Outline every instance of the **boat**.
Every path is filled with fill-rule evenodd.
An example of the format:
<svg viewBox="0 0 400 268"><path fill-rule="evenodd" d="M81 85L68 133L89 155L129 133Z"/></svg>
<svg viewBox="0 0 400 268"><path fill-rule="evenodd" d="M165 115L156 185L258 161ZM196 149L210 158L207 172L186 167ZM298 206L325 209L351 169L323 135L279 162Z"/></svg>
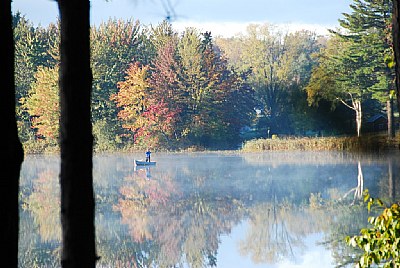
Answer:
<svg viewBox="0 0 400 268"><path fill-rule="evenodd" d="M156 162L152 161L153 162L148 162L141 160L135 160L135 165L138 166L149 166L156 165Z"/></svg>

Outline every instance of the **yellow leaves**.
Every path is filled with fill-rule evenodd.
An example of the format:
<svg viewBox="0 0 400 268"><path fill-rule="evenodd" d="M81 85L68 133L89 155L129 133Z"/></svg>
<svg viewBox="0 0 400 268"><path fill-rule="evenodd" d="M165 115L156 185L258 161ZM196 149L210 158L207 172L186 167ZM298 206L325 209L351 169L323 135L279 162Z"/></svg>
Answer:
<svg viewBox="0 0 400 268"><path fill-rule="evenodd" d="M55 140L58 138L59 121L60 113L58 87L58 65L55 68L39 67L35 75L35 82L33 82L27 98L21 98L20 101L22 105L22 108L26 110L32 118L32 126L37 129L37 135L47 138Z"/></svg>
<svg viewBox="0 0 400 268"><path fill-rule="evenodd" d="M140 63L136 62L136 63L130 65L126 73L125 80L117 83L119 89L118 93L111 95L110 100L116 101L117 107L122 107L122 110L118 113L118 117L126 121L131 121L137 118L141 113L145 111L148 105L148 100L147 96L150 85L147 77L149 66L140 66Z"/></svg>
<svg viewBox="0 0 400 268"><path fill-rule="evenodd" d="M384 267L395 267L400 264L399 253L399 243L400 239L399 234L400 226L399 221L400 217L399 204L394 204L390 207L386 207L382 201L378 199L371 198L367 191L364 196L364 202L368 201L368 210L371 210L372 205L377 204L380 208L384 208L381 214L376 217L369 217L368 221L374 226L368 229L366 228L361 230L361 235L350 238L348 236L346 239L347 244L356 247L363 249L364 253L357 264L357 267L369 267L373 263L379 264L381 262L385 263Z"/></svg>

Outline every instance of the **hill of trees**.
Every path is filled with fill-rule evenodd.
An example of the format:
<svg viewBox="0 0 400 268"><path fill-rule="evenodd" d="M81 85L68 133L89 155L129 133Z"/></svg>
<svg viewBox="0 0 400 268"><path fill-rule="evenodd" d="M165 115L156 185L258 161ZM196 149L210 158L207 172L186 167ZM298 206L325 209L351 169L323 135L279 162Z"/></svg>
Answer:
<svg viewBox="0 0 400 268"><path fill-rule="evenodd" d="M91 63L93 74L92 97L92 122L96 150L109 150L148 147L171 150L190 148L233 148L246 139L265 137L273 134L302 136L309 135L329 135L362 133L361 123L375 114L387 113L387 119L393 119L394 74L391 30L391 1L355 1L352 14L345 14L339 29L332 30L331 36L320 36L308 31L284 32L271 25L250 25L246 33L229 38L213 37L210 32L202 33L193 27L177 34L167 20L155 26L142 24L137 21L110 20L91 29ZM42 149L56 147L59 137L58 71L60 62L58 47L60 33L58 25L52 24L46 27L36 27L17 12L13 18L14 34L16 49L16 79L18 127L21 139L28 149L30 144Z"/></svg>

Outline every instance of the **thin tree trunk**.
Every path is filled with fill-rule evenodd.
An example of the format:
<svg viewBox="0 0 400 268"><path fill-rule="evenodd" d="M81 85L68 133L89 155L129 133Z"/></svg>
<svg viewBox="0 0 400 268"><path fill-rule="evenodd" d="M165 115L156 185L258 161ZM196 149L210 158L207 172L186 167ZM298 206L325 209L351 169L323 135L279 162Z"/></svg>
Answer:
<svg viewBox="0 0 400 268"><path fill-rule="evenodd" d="M391 97L390 100L387 101L387 107L388 129L388 138L394 138L395 136L394 118L393 105L393 101Z"/></svg>
<svg viewBox="0 0 400 268"><path fill-rule="evenodd" d="M2 264L7 264L7 267L18 267L18 244L19 222L19 204L18 200L19 194L19 182L20 170L23 159L23 149L18 137L15 109L15 89L14 66L14 46L12 24L11 0L0 1L0 33L2 44L0 47L0 58L2 62L2 69L0 73L0 80L2 84L0 91L0 110L2 125L0 133L0 161L1 165L0 180L0 218L3 224L0 230L1 243L4 245L0 251L0 260Z"/></svg>
<svg viewBox="0 0 400 268"><path fill-rule="evenodd" d="M60 176L61 190L61 208L62 240L63 244L61 261L62 267L68 268L83 267L88 268L95 267L96 259L94 217L95 208L92 175L92 154L93 142L90 111L90 98L92 82L92 77L90 67L90 44L89 37L90 25L89 16L90 4L89 0L58 0L61 24L61 44L60 53L61 57L60 72L60 91L61 113L60 131L61 153L61 172Z"/></svg>
<svg viewBox="0 0 400 268"><path fill-rule="evenodd" d="M400 0L394 0L393 3L392 29L393 39L394 58L395 60L395 74L397 103L398 110L400 110L400 35L400 21L399 12L400 4Z"/></svg>
<svg viewBox="0 0 400 268"><path fill-rule="evenodd" d="M357 136L360 137L361 135L362 118L361 101L355 100L353 103L354 109L356 113L356 120Z"/></svg>
<svg viewBox="0 0 400 268"><path fill-rule="evenodd" d="M337 98L343 104L347 107L355 111L356 119L355 117L356 123L356 127L357 137L360 137L361 135L362 117L362 108L361 101L353 98L352 94L350 92L349 94L351 98L352 104L351 106L344 101L343 99Z"/></svg>

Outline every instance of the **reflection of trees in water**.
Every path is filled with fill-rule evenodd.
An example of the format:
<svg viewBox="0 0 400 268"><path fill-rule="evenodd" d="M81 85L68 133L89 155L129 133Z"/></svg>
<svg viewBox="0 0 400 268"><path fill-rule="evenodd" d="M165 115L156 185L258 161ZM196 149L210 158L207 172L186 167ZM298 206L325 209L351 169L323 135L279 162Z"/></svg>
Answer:
<svg viewBox="0 0 400 268"><path fill-rule="evenodd" d="M51 170L46 170L38 175L38 178L33 183L33 188L32 192L25 201L26 207L33 215L35 224L39 229L39 233L43 242L60 241L61 237L61 228L54 228L59 226L59 210L60 202L59 197L60 193L60 189L57 178L58 178L58 174Z"/></svg>
<svg viewBox="0 0 400 268"><path fill-rule="evenodd" d="M30 223L33 221L32 216L28 211L24 211L20 213L19 240L18 267L33 267L31 268L40 267L59 267L60 253L59 242L51 242L41 243L41 238L37 231L37 227ZM1 267L5 267L4 265Z"/></svg>
<svg viewBox="0 0 400 268"><path fill-rule="evenodd" d="M240 250L242 255L250 255L253 261L257 263L275 263L281 260L290 258L294 259L296 253L304 248L303 239L310 234L322 232L326 235L323 244L332 251L332 255L338 266L349 264L353 261L354 249L347 246L344 239L347 235L355 234L366 225L368 216L361 199L364 186L364 176L360 160L357 164L357 186L344 193L337 188L326 189L324 195L327 199L323 199L321 193L311 193L308 202L300 204L297 198L280 200L276 198L268 201L264 199L258 205L249 208L249 220L250 228L246 237L240 244ZM270 191L278 193L280 188L275 184L270 184ZM299 190L314 189L302 186ZM355 193L350 199L346 198L350 193ZM302 190L297 195L301 194Z"/></svg>
<svg viewBox="0 0 400 268"><path fill-rule="evenodd" d="M358 163L358 171L357 182L357 186L346 193L343 197L344 200L350 193L354 192L354 195L352 204L355 204L355 202L361 200L362 198L363 193L364 189L364 176L362 170L361 162L359 160Z"/></svg>
<svg viewBox="0 0 400 268"><path fill-rule="evenodd" d="M159 252L156 245L150 241L146 241L139 243L134 241L129 237L128 232L124 229L119 230L115 228L115 224L107 224L108 219L103 222L96 221L102 227L98 230L97 241L97 253L101 257L97 264L97 267L127 268L150 267ZM111 235L107 236L106 234L110 234L110 230L112 230Z"/></svg>
<svg viewBox="0 0 400 268"><path fill-rule="evenodd" d="M366 226L368 214L357 202L351 207L354 190L343 200L345 193L359 184L356 159L345 165L346 159L341 159L339 165L313 166L311 162L307 166L283 164L271 157L271 165L254 166L250 169L245 169L239 160L228 159L222 165L213 157L204 165L187 158L188 164L181 163L178 167L172 165L164 167L160 173L160 166L151 170L151 179L146 174L146 170L138 171L121 181L122 176L132 171L131 162L116 161L109 163L106 157L98 164L102 170L97 173L101 182L96 182L97 210L96 224L98 253L101 257L98 267L167 267L188 265L192 267L214 266L220 234L230 233L232 227L246 217L250 217L248 235L241 243L241 252L261 262L269 262L297 255L304 245L304 238L310 234L321 232L325 234L325 246L331 250L337 265L350 260L354 250L346 246L343 239L346 235L357 234L360 228ZM30 225L21 220L21 251L20 260L24 267L34 267L34 260L49 267L58 267L58 261L55 251L58 247L57 234L59 212L53 209L58 203L58 186L57 171L37 174L45 168L36 168L35 175L31 175L33 190L24 190L31 181L24 179L22 200L27 207L20 217L36 222ZM385 162L374 165L361 161L366 188L378 196L376 185L380 175L379 196L390 195L394 198L399 194L399 185L397 161ZM113 168L116 173L106 171Z"/></svg>
<svg viewBox="0 0 400 268"><path fill-rule="evenodd" d="M59 198L60 190L57 178L58 174L53 170L46 170L39 173L38 178L33 181L32 190L28 196L22 200L24 210L21 222L20 233L20 241L23 241L20 252L20 262L22 267L57 267L59 264L61 232L59 217L59 208L60 202ZM34 245L40 240L40 247ZM33 221L33 226L29 223Z"/></svg>
<svg viewBox="0 0 400 268"><path fill-rule="evenodd" d="M179 194L171 179L165 176L160 178L160 180L147 180L139 176L131 176L126 178L125 179L127 183L120 188L120 192L124 198L119 200L117 205L114 206L114 210L119 211L122 216L122 223L132 227L130 231L132 238L137 242L141 242L148 239L152 239L152 230L149 229L151 225L149 221L148 214L149 210L157 209L159 206L164 205L171 199L173 195L177 195Z"/></svg>
<svg viewBox="0 0 400 268"><path fill-rule="evenodd" d="M399 159L391 157L387 159L387 173L382 174L379 185L380 186L379 197L383 200L389 203L393 203L399 200L400 192L400 172Z"/></svg>
<svg viewBox="0 0 400 268"><path fill-rule="evenodd" d="M216 254L218 246L218 240L221 233L228 233L234 224L238 222L239 217L237 208L241 205L232 198L202 194L197 191L185 193L171 180L171 176L164 174L161 178L148 180L140 176L126 178L126 184L119 189L123 196L114 207L115 211L120 211L122 218L121 222L128 226L131 236L135 242L153 243L152 252L157 251L157 256L153 264L162 267L173 267L186 262L192 267L216 266ZM193 178L194 187L201 185L202 178Z"/></svg>
<svg viewBox="0 0 400 268"><path fill-rule="evenodd" d="M285 202L270 202L257 205L249 209L249 229L245 239L240 242L240 252L244 255L250 255L252 259L255 263L275 263L284 259L294 259L296 254L302 251L305 246L303 241L306 236L313 233L317 233L326 228L326 219L321 221L321 213L310 213L310 209L302 206L298 206Z"/></svg>
<svg viewBox="0 0 400 268"><path fill-rule="evenodd" d="M250 228L245 239L240 242L240 252L244 255L251 255L252 260L256 263L274 263L284 258L288 257L293 258L294 254L293 247L300 247L302 243L301 235L297 235L288 231L288 221L285 219L289 210L284 206L280 206L275 203L265 203L250 209Z"/></svg>
<svg viewBox="0 0 400 268"><path fill-rule="evenodd" d="M346 203L342 203L330 204L325 213L329 213L330 217L328 228L326 228L324 240L322 244L332 252L332 256L336 267L345 267L355 262L354 256L358 253L356 249L348 246L345 242L345 237L359 234L359 230L367 226L368 213L366 213L366 208L362 202L352 205L348 202Z"/></svg>

